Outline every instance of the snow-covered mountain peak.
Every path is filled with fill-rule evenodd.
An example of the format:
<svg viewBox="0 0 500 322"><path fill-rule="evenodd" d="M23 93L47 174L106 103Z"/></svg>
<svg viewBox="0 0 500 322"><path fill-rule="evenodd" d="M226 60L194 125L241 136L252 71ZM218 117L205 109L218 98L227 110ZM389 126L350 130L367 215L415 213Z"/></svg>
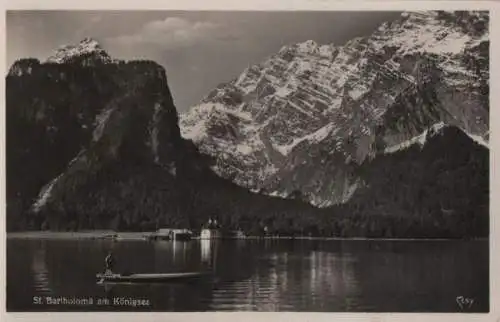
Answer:
<svg viewBox="0 0 500 322"><path fill-rule="evenodd" d="M86 57L91 56L100 61L104 63L111 62L111 58L107 53L101 46L98 41L90 37L86 37L76 45L65 45L58 48L54 54L47 59L47 63L63 63L77 59L81 57Z"/></svg>
<svg viewBox="0 0 500 322"><path fill-rule="evenodd" d="M298 51L298 52L307 54L310 53L315 53L318 49L318 45L315 41L311 40L310 40L305 41L305 42L297 44L296 47Z"/></svg>
<svg viewBox="0 0 500 322"><path fill-rule="evenodd" d="M266 191L270 194L287 195L298 188L316 204L326 205L348 199L358 182L349 172L354 166L379 153L395 151L415 142L425 144L427 138L444 124L460 128L472 138L486 146L489 118L487 97L489 82L489 36L487 12L461 12L425 11L421 12L406 12L394 20L383 23L369 36L354 38L343 45L319 44L312 40L286 46L260 63L248 67L231 82L220 85L206 96L201 103L180 117L180 125L183 137L194 141L202 151L217 158L217 163L213 168L218 174L250 189Z"/></svg>
<svg viewBox="0 0 500 322"><path fill-rule="evenodd" d="M96 39L90 37L86 37L80 41L79 45L82 46L95 49L101 49L101 45L100 44Z"/></svg>

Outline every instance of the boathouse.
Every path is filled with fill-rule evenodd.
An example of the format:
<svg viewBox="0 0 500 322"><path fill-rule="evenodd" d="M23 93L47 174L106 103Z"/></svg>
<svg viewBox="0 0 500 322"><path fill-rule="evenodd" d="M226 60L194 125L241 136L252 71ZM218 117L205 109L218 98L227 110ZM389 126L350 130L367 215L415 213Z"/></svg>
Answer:
<svg viewBox="0 0 500 322"><path fill-rule="evenodd" d="M177 240L190 240L192 236L192 232L190 230L186 229L176 229L166 228L162 228L157 231L155 235L158 239Z"/></svg>

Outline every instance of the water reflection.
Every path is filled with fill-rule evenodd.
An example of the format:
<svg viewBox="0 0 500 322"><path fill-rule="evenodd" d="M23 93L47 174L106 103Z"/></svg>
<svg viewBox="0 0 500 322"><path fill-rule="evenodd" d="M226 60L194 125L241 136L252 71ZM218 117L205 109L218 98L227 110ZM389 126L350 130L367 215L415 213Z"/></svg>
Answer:
<svg viewBox="0 0 500 322"><path fill-rule="evenodd" d="M173 255L172 259L174 264L180 263L184 263L186 262L187 242L173 240L171 243L173 251Z"/></svg>
<svg viewBox="0 0 500 322"><path fill-rule="evenodd" d="M354 306L359 305L358 296L361 291L356 277L354 267L357 262L356 257L350 254L343 254L339 248L332 247L334 252L321 250L320 245L290 244L287 248L293 247L293 251L283 251L276 249L278 245L272 246L268 241L251 246L257 250L256 254L244 252L241 259L243 263L239 268L242 272L239 277L229 280L218 289L214 289L212 308L216 310L223 310L236 307L240 310L271 311L296 310L297 307L314 307L319 310L331 310L334 306L341 310L351 310ZM253 258L246 264L245 257ZM233 261L239 261L233 252ZM209 244L205 244L208 250Z"/></svg>
<svg viewBox="0 0 500 322"><path fill-rule="evenodd" d="M417 311L452 312L457 310L454 300L457 293L476 298L475 312L488 311L488 251L487 244L447 242L426 243L394 242L321 242L311 243L300 241L263 242L246 240L231 241L201 240L186 242L158 241L154 243L140 242L119 242L114 247L121 266L133 272L149 272L192 271L210 267L215 270L216 282L143 285L118 285L111 291L95 283L95 273L102 270L103 260L109 245L98 241L53 241L42 244L22 241L8 244L8 310L19 309L40 310L31 303L31 296L47 294L58 296L113 296L151 299L153 311L204 311L208 310L255 311L344 311L413 312ZM34 290L26 299L26 290Z"/></svg>
<svg viewBox="0 0 500 322"><path fill-rule="evenodd" d="M171 249L171 242L167 241L157 241L153 244L154 246L154 271L158 273L168 271L168 269L171 265L171 261L172 259L170 254L172 250Z"/></svg>
<svg viewBox="0 0 500 322"><path fill-rule="evenodd" d="M35 290L42 294L52 294L52 289L50 285L49 272L46 261L46 244L44 240L40 244L38 249L34 252L31 268L32 268L34 283Z"/></svg>
<svg viewBox="0 0 500 322"><path fill-rule="evenodd" d="M200 247L201 263L203 264L204 268L216 272L217 268L217 260L218 260L217 256L219 245L219 241L214 239L210 240L211 239L200 239Z"/></svg>
<svg viewBox="0 0 500 322"><path fill-rule="evenodd" d="M201 261L206 264L210 264L211 262L211 245L212 241L209 239L200 239L201 247Z"/></svg>
<svg viewBox="0 0 500 322"><path fill-rule="evenodd" d="M312 305L325 307L326 305L335 303L339 311L351 311L358 301L358 298L361 291L360 286L358 282L359 278L356 274L355 268L358 260L355 255L344 252L340 245L335 245L328 251L318 250L311 253L311 268L310 266L311 277L310 284ZM328 294L329 301L324 301L325 294Z"/></svg>
<svg viewBox="0 0 500 322"><path fill-rule="evenodd" d="M192 241L156 241L154 244L154 252L155 272L160 272L175 271L182 270L187 265L191 266L196 264L199 260L193 256L195 252Z"/></svg>
<svg viewBox="0 0 500 322"><path fill-rule="evenodd" d="M279 255L276 253L272 253L269 259L270 261L270 266L267 273L268 279L267 285L263 285L259 293L259 295L263 297L267 297L267 302L263 301L264 305L259 308L260 311L275 311L279 310L280 304L280 295L281 291L279 287L280 282L280 278L278 270Z"/></svg>

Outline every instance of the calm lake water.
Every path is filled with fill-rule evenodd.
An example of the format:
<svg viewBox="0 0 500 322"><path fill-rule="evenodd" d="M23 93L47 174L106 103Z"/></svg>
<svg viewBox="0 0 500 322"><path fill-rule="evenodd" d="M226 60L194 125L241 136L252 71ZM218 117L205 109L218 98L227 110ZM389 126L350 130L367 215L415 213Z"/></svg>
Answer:
<svg viewBox="0 0 500 322"><path fill-rule="evenodd" d="M488 241L366 241L256 240L165 242L126 241L116 242L101 240L25 240L8 238L7 243L7 311L109 311L114 310L181 311L284 311L375 312L489 312L489 256ZM192 271L210 268L216 275L208 280L186 284L139 284L101 285L96 283L95 274L103 270L105 255L112 246L117 259L117 271L139 273ZM34 297L46 301L47 297L73 299L93 299L93 305L84 304L52 305L35 303ZM113 298L142 300L150 305L133 307L132 302L113 303ZM474 300L471 304L456 303L459 296ZM109 306L104 302L96 303L106 298L110 299Z"/></svg>

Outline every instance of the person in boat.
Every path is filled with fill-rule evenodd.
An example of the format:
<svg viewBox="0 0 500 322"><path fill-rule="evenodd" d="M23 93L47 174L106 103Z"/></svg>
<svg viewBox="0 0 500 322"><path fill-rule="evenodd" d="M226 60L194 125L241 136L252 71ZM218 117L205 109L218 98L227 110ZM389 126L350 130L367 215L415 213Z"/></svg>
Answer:
<svg viewBox="0 0 500 322"><path fill-rule="evenodd" d="M115 260L112 251L109 251L109 252L105 259L105 268L106 266L105 274L112 274L115 263Z"/></svg>

